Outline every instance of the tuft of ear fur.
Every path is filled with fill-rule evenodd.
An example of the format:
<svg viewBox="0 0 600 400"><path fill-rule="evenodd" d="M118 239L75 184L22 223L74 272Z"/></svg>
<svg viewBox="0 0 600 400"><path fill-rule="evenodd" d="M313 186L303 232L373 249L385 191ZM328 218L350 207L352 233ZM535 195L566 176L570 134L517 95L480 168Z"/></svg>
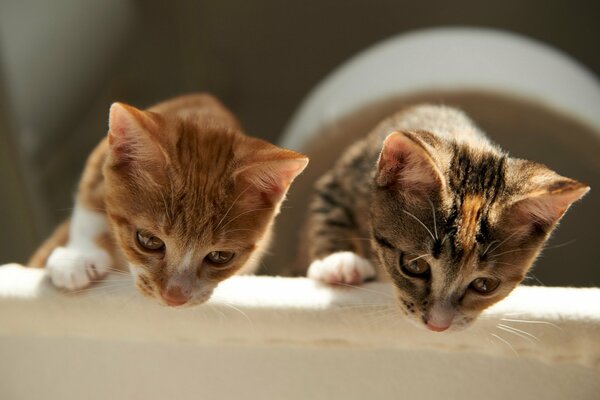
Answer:
<svg viewBox="0 0 600 400"><path fill-rule="evenodd" d="M143 111L131 106L121 103L116 102L111 105L109 116L109 132L110 160L113 165L127 165L135 161L145 162L160 161L166 161L167 157L165 152L161 147L159 138L156 133L158 129L159 117L155 114L147 111Z"/></svg>
<svg viewBox="0 0 600 400"><path fill-rule="evenodd" d="M522 235L526 235L534 232L538 232L548 234L555 226L573 203L581 198L590 190L589 186L574 180L560 176L548 170L544 179L538 179L539 183L533 188L522 198L510 205L507 212L507 218L514 231Z"/></svg>
<svg viewBox="0 0 600 400"><path fill-rule="evenodd" d="M309 161L307 157L299 153L289 150L280 148L257 139L250 139L258 144L253 152L240 160L238 169L232 174L236 183L242 183L249 186L254 194L258 195L259 199L265 201L270 204L276 204L282 201L292 182L305 168Z"/></svg>
<svg viewBox="0 0 600 400"><path fill-rule="evenodd" d="M427 192L440 189L444 182L443 176L425 145L418 139L416 134L405 132L394 132L386 137L379 157L376 182L380 187L393 186L406 193Z"/></svg>

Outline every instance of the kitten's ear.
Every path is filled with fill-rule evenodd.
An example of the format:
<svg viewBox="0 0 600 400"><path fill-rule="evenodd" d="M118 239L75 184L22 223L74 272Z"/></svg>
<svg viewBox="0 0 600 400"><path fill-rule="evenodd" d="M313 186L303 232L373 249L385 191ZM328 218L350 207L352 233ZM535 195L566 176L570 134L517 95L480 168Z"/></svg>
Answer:
<svg viewBox="0 0 600 400"><path fill-rule="evenodd" d="M581 198L590 190L589 186L574 180L563 177L541 166L542 171L530 178L531 182L526 194L509 206L505 215L511 229L515 232L525 235L535 232L542 233L549 233L573 203Z"/></svg>
<svg viewBox="0 0 600 400"><path fill-rule="evenodd" d="M382 187L388 186L395 187L406 193L427 192L438 190L443 186L445 181L443 176L424 143L415 134L407 132L393 132L385 140L379 157L376 178L376 184Z"/></svg>
<svg viewBox="0 0 600 400"><path fill-rule="evenodd" d="M167 156L160 144L160 141L156 133L159 127L159 116L153 113L140 110L132 106L117 102L112 104L109 113L109 133L110 161L115 165L126 165L134 161L139 161L143 162L152 161L166 161Z"/></svg>
<svg viewBox="0 0 600 400"><path fill-rule="evenodd" d="M289 150L284 149L253 138L256 142L260 142L260 148L250 155L244 158L239 163L241 166L234 172L233 176L236 183L242 183L249 196L259 200L265 201L270 204L276 204L283 199L292 182L305 168L309 161L307 157L299 153Z"/></svg>

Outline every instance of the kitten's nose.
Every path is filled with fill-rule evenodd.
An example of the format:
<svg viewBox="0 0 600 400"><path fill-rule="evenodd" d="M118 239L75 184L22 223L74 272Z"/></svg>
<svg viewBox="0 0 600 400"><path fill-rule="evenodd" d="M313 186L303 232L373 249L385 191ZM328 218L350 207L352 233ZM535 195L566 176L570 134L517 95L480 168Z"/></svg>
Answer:
<svg viewBox="0 0 600 400"><path fill-rule="evenodd" d="M181 288L182 287L176 286L166 288L168 289L162 292L162 296L166 303L170 306L179 306L185 304L191 297L189 293L184 293Z"/></svg>
<svg viewBox="0 0 600 400"><path fill-rule="evenodd" d="M427 328L433 331L437 332L441 332L446 330L449 328L450 324L442 326L439 326L435 325L429 321L426 324Z"/></svg>
<svg viewBox="0 0 600 400"><path fill-rule="evenodd" d="M445 300L435 301L425 317L425 323L428 329L435 332L441 332L447 330L451 326L455 316L455 312L449 301Z"/></svg>

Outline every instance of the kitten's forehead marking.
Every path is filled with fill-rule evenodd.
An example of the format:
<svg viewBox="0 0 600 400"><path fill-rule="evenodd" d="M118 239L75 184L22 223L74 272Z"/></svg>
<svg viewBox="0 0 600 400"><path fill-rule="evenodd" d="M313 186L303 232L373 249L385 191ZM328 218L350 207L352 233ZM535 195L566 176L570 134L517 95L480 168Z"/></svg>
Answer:
<svg viewBox="0 0 600 400"><path fill-rule="evenodd" d="M463 198L461 213L461 219L458 228L457 235L457 239L463 249L467 251L473 248L483 207L484 201L482 195L468 195Z"/></svg>

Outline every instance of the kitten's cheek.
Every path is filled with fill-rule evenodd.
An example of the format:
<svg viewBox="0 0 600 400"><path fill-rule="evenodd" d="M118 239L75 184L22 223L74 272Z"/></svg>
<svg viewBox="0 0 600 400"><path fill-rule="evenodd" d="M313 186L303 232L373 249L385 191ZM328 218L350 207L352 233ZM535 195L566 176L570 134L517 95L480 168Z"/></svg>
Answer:
<svg viewBox="0 0 600 400"><path fill-rule="evenodd" d="M131 263L128 263L128 267L131 274L134 278L137 278L140 274L142 270L142 267L139 266Z"/></svg>
<svg viewBox="0 0 600 400"><path fill-rule="evenodd" d="M195 297L189 302L189 305L199 305L209 301L212 295L212 290L210 293Z"/></svg>

